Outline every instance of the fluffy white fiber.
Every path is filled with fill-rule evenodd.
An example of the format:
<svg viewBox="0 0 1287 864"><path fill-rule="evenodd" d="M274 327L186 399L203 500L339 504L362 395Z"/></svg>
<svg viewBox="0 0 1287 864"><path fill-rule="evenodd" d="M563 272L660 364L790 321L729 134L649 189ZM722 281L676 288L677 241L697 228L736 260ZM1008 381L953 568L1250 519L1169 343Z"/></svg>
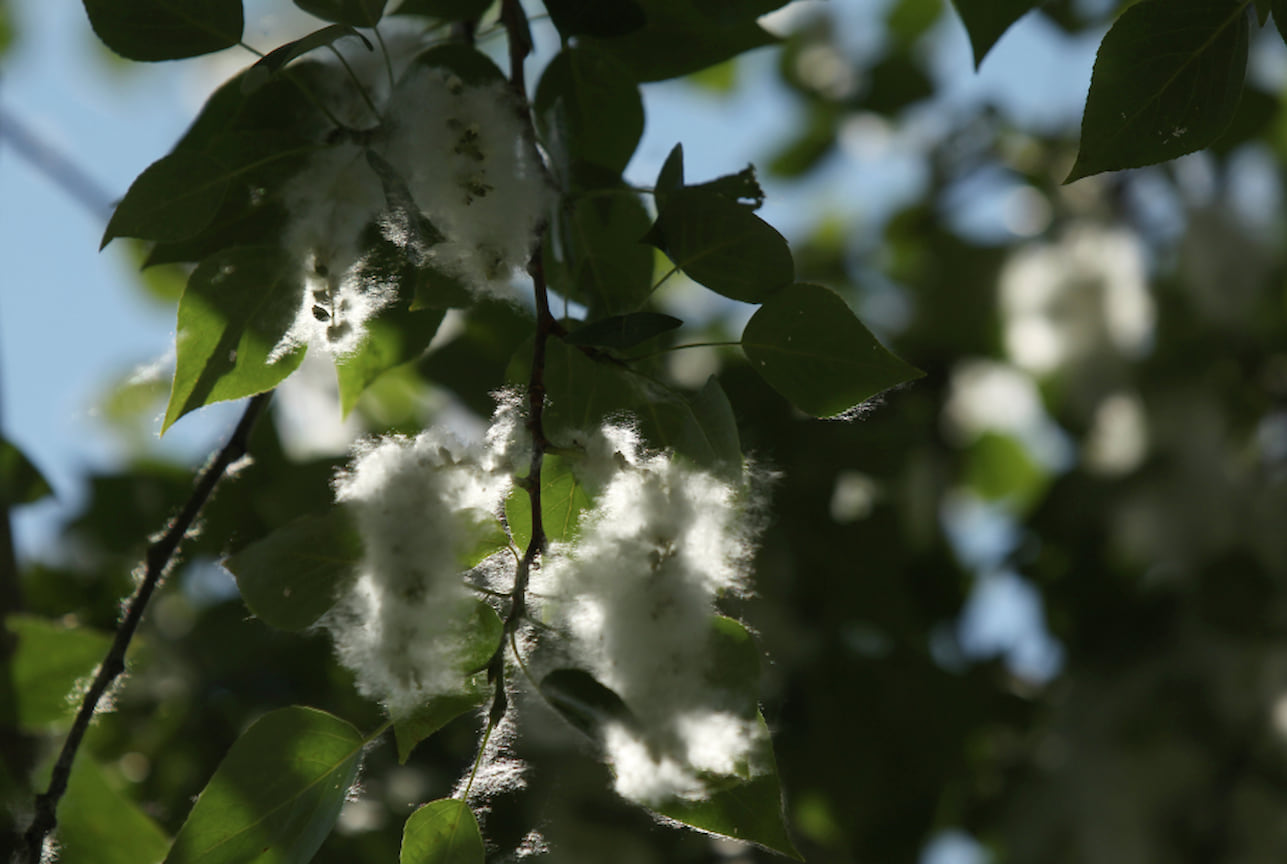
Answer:
<svg viewBox="0 0 1287 864"><path fill-rule="evenodd" d="M707 672L709 640L717 595L744 592L757 529L755 498L746 486L736 485L680 462L669 454L643 454L631 429L609 426L586 441L585 482L595 496L595 507L583 517L580 534L574 544L555 544L548 552L536 585L559 629L571 635L575 660L622 698L639 721L638 727L614 726L604 736L620 795L647 803L675 796L702 797L705 788L701 773L729 775L746 760L757 730L725 709L721 695L710 688Z"/></svg>
<svg viewBox="0 0 1287 864"><path fill-rule="evenodd" d="M305 285L296 322L274 350L276 357L300 345L318 345L341 357L361 347L366 321L397 299L397 277L371 264L363 250L363 233L374 225L417 266L430 266L455 278L475 293L506 297L515 271L525 265L551 197L534 148L526 135L521 109L503 82L472 87L444 69L413 65L390 94L380 93L379 74L363 84L379 109L378 121L356 89L319 94L329 111L368 139L356 144L344 135L320 149L282 191L283 204L293 218L282 240L298 260ZM405 218L392 218L381 180L366 160L368 147L387 162L405 185L415 206L442 237L430 245L410 231Z"/></svg>
<svg viewBox="0 0 1287 864"><path fill-rule="evenodd" d="M323 623L331 632L340 662L355 672L360 692L385 704L394 717L403 715L433 696L458 689L461 679L459 647L462 639L457 622L467 621L472 597L461 578L461 557L469 548L481 525L493 519L511 485L509 473L488 471L481 466L492 459L430 430L415 438L389 437L362 445L350 470L336 481L337 498L351 509L363 539L364 554L353 588L343 596Z"/></svg>

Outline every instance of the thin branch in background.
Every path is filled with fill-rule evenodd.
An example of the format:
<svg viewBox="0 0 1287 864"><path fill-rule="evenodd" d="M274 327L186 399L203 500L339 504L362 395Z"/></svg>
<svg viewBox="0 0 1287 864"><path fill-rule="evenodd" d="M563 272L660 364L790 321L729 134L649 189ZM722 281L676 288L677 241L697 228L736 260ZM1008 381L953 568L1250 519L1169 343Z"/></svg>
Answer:
<svg viewBox="0 0 1287 864"><path fill-rule="evenodd" d="M258 418L271 398L271 390L250 399L240 420L226 444L203 469L188 500L160 538L149 545L146 553L144 575L131 599L108 652L83 700L72 727L55 764L47 791L36 796L34 817L24 837L26 864L38 864L46 839L57 825L56 811L60 800L65 792L75 757L101 698L115 679L124 672L126 652L152 594L172 563L179 546L230 465L246 455L250 435Z"/></svg>
<svg viewBox="0 0 1287 864"><path fill-rule="evenodd" d="M37 135L23 122L0 106L0 145L6 145L71 197L95 215L105 220L110 217L116 197L65 154Z"/></svg>

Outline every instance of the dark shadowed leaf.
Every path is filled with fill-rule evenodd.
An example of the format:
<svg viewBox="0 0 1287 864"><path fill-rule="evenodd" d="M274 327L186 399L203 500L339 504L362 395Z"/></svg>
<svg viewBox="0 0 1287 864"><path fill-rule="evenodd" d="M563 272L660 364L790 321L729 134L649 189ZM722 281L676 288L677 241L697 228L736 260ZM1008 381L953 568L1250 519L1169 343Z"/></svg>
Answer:
<svg viewBox="0 0 1287 864"><path fill-rule="evenodd" d="M638 88L625 69L609 53L590 47L569 47L553 59L543 73L535 95L534 108L543 143L554 154L561 170L568 180L576 178L581 163L587 163L617 175L623 170L636 149L644 128L644 111Z"/></svg>
<svg viewBox="0 0 1287 864"><path fill-rule="evenodd" d="M636 195L622 191L574 198L560 213L552 243L557 250L559 271L551 272L551 287L588 307L590 319L636 311L653 291L654 252L643 240L649 228L649 218L642 202ZM568 282L557 280L560 271Z"/></svg>
<svg viewBox="0 0 1287 864"><path fill-rule="evenodd" d="M1287 42L1287 0L1269 0L1269 5L1275 25L1281 37Z"/></svg>
<svg viewBox="0 0 1287 864"><path fill-rule="evenodd" d="M825 287L799 283L771 298L752 316L743 333L742 346L753 368L773 387L804 412L821 418L836 415L890 388L918 377L922 374L886 350L852 312L841 297Z"/></svg>
<svg viewBox="0 0 1287 864"><path fill-rule="evenodd" d="M14 721L23 728L38 730L48 726L70 722L78 706L70 696L78 681L92 675L103 659L111 643L110 635L85 628L69 628L38 617L21 615L5 618L4 626L17 640L9 671L15 708Z"/></svg>
<svg viewBox="0 0 1287 864"><path fill-rule="evenodd" d="M1250 24L1247 4L1204 0L1143 0L1127 9L1114 24L1099 47L1083 118L1079 154L1065 183L1104 171L1138 167L1172 159L1210 145L1225 130L1236 112L1246 67Z"/></svg>
<svg viewBox="0 0 1287 864"><path fill-rule="evenodd" d="M197 233L213 220L223 201L229 184L229 171L214 158L199 152L176 151L153 163L135 180L112 214L99 247L104 248L114 237L132 237L163 242L183 240Z"/></svg>
<svg viewBox="0 0 1287 864"><path fill-rule="evenodd" d="M757 24L757 17L785 4L779 0L757 3L716 4L700 0L638 0L647 21L644 26L623 36L601 40L586 36L584 41L598 43L624 64L635 81L656 81L688 74L716 64L758 47L772 44L777 40Z"/></svg>
<svg viewBox="0 0 1287 864"><path fill-rule="evenodd" d="M416 56L414 63L435 68L447 69L456 74L465 83L471 85L481 85L506 80L503 72L492 60L472 47L459 43L447 43L430 48Z"/></svg>
<svg viewBox="0 0 1287 864"><path fill-rule="evenodd" d="M684 172L682 143L677 143L668 155L659 172L654 188L654 194L656 205L659 211L665 207L666 197L684 186Z"/></svg>
<svg viewBox="0 0 1287 864"><path fill-rule="evenodd" d="M0 436L0 508L32 503L53 494L52 489L40 472L14 444Z"/></svg>
<svg viewBox="0 0 1287 864"><path fill-rule="evenodd" d="M762 302L774 292L790 284L794 277L794 263L785 239L773 228L745 207L709 189L683 188L667 196L666 202L649 237L686 275L710 289L729 298L753 303Z"/></svg>
<svg viewBox="0 0 1287 864"><path fill-rule="evenodd" d="M324 20L356 27L374 27L382 17L387 0L294 0L296 6Z"/></svg>
<svg viewBox="0 0 1287 864"><path fill-rule="evenodd" d="M302 347L293 348L270 360L271 354L290 328L300 308L305 290L298 270L283 250L272 247L235 247L206 258L192 274L179 305L176 344L176 372L162 430L187 413L211 402L239 398L272 389L298 367L305 351Z"/></svg>
<svg viewBox="0 0 1287 864"><path fill-rule="evenodd" d="M93 30L107 46L124 57L139 61L160 61L201 55L234 46L241 40L244 24L242 0L83 0Z"/></svg>
<svg viewBox="0 0 1287 864"><path fill-rule="evenodd" d="M405 0L394 10L393 15L419 15L446 20L469 20L478 18L491 6L494 0Z"/></svg>
<svg viewBox="0 0 1287 864"><path fill-rule="evenodd" d="M405 821L399 864L484 864L485 850L477 820L465 802L457 799L441 799L424 804Z"/></svg>
<svg viewBox="0 0 1287 864"><path fill-rule="evenodd" d="M541 476L541 507L543 528L547 538L552 541L563 541L573 539L578 532L580 515L590 506L590 499L574 472L575 459L549 454L543 460ZM507 520L516 545L521 549L526 549L531 539L531 504L528 492L517 485L507 498L505 506Z"/></svg>
<svg viewBox="0 0 1287 864"><path fill-rule="evenodd" d="M317 709L295 706L274 711L256 720L234 743L197 800L178 834L165 864L243 864L250 861L308 862L328 836L358 772L364 740L353 725Z"/></svg>
<svg viewBox="0 0 1287 864"><path fill-rule="evenodd" d="M601 683L589 672L574 668L554 669L542 679L539 686L540 692L547 702L572 725L589 737L596 738L600 736L604 727L609 724L619 724L629 727L637 725L637 719L619 695Z"/></svg>
<svg viewBox="0 0 1287 864"><path fill-rule="evenodd" d="M732 406L716 378L712 375L699 392L688 398L676 393L666 393L663 397L642 400L639 406L640 426L648 438L685 456L701 467L732 480L740 478L742 470L742 455L740 439Z"/></svg>
<svg viewBox="0 0 1287 864"><path fill-rule="evenodd" d="M255 615L273 627L288 631L300 631L314 624L334 603L341 588L353 578L363 550L361 539L346 509L335 505L325 513L298 518L226 559L223 564L234 575L245 603Z"/></svg>
<svg viewBox="0 0 1287 864"><path fill-rule="evenodd" d="M247 70L241 77L241 84L243 91L248 93L258 89L291 61L317 48L329 45L346 36L355 36L361 40L369 51L374 51L374 46L366 37L352 27L344 24L332 24L291 42L287 43L268 53Z"/></svg>
<svg viewBox="0 0 1287 864"><path fill-rule="evenodd" d="M564 338L568 344L620 349L628 348L666 332L682 326L682 320L666 314L651 312L638 312L626 315L614 316L596 321L580 327Z"/></svg>
<svg viewBox="0 0 1287 864"><path fill-rule="evenodd" d="M635 0L546 0L545 5L556 27L565 40L577 35L608 37L624 36L643 27L646 22L645 12Z"/></svg>
<svg viewBox="0 0 1287 864"><path fill-rule="evenodd" d="M988 52L996 42L1012 24L1038 4L1038 0L954 0L954 4L969 34L974 53L976 67L980 65Z"/></svg>

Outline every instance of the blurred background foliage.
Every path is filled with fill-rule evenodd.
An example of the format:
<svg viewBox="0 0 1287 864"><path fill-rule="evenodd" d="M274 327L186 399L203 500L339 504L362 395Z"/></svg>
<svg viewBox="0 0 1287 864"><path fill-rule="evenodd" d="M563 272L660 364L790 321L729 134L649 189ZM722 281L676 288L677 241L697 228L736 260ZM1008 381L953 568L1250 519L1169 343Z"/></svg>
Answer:
<svg viewBox="0 0 1287 864"><path fill-rule="evenodd" d="M798 278L839 290L883 340L927 376L841 423L804 419L730 351L677 352L670 357L679 378L699 382L715 370L736 409L745 448L777 474L771 525L757 561L757 596L740 604L765 653L763 695L797 844L809 862L1012 862L1127 864L1278 861L1287 854L1287 328L1281 183L1287 147L1283 46L1274 33L1253 45L1253 74L1233 125L1217 147L1173 163L1059 185L1075 157L1077 126L1034 123L1002 104L944 105L935 34L961 23L943 0L891 0L859 39L845 28L844 3L805 4L777 17L788 33L771 61L791 112L756 161L770 196L789 199ZM179 568L150 609L131 674L93 729L64 820L106 795L127 798L161 831L171 835L230 743L255 715L292 703L316 705L371 729L379 709L359 698L322 637L278 633L249 616L216 559L327 501L338 455L302 457L281 430L302 424L299 396L281 399L252 439L253 464L219 490ZM558 862L769 861L767 853L664 827L604 792L604 768L538 724L517 745L530 764L527 788L494 801L484 827L500 861L520 856L528 829L541 828ZM140 443L128 465L94 476L85 510L66 525L57 549L26 563L19 588L24 613L110 632L148 539L189 493L192 466L156 461ZM521 314L503 305L482 305L459 318L423 359L386 374L356 407L359 430L414 429L433 419L467 427L491 409L478 395L503 384L510 357L529 332ZM389 742L368 752L361 795L348 805L318 862L394 860L400 824L414 803L446 794L472 757L478 723L463 717L399 766ZM875 171L893 151L911 170L910 191L892 203L808 206L800 190L851 165ZM104 419L123 439L146 441L164 386L134 382L106 397ZM51 758L54 735L5 742L6 818L25 821L24 773ZM1066 34L1101 33L1116 5L1055 0L1035 12ZM686 85L714 105L735 97L760 53L695 75ZM709 310L710 336L737 332L732 304ZM65 848L62 861L104 861L103 851ZM0 4L0 47L11 37L7 4Z"/></svg>

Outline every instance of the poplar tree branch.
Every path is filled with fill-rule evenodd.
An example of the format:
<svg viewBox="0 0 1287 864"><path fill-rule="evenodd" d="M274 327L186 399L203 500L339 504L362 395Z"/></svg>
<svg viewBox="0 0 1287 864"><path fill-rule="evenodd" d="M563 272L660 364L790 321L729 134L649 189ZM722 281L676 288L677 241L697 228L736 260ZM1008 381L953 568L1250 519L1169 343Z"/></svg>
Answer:
<svg viewBox="0 0 1287 864"><path fill-rule="evenodd" d="M543 459L549 445L544 433L543 414L546 391L544 380L547 339L560 328L550 310L542 258L544 234L543 228L538 234L528 266L528 272L532 279L536 314L536 325L531 370L527 387L528 413L526 425L533 447L528 475L523 482L529 498L531 514L531 532L529 542L516 570L510 607L504 621L503 635L488 665L488 677L495 687L489 722L494 725L503 717L507 706L504 677L504 655L507 642L520 625L526 612L526 592L531 572L547 543L542 520L541 484ZM524 108L523 113L530 135L534 136L527 100L523 64L532 47L528 20L519 0L504 0L500 16L509 40L510 82Z"/></svg>
<svg viewBox="0 0 1287 864"><path fill-rule="evenodd" d="M256 422L271 397L272 390L250 399L240 420L225 445L202 470L191 495L179 513L172 519L161 537L150 544L146 552L144 575L129 602L109 650L83 700L74 722L55 764L47 791L36 796L34 817L24 836L25 864L38 864L46 839L57 825L56 810L66 790L73 763L101 698L116 678L124 672L126 653L152 594L171 565L182 541L228 468L247 453L249 438Z"/></svg>

